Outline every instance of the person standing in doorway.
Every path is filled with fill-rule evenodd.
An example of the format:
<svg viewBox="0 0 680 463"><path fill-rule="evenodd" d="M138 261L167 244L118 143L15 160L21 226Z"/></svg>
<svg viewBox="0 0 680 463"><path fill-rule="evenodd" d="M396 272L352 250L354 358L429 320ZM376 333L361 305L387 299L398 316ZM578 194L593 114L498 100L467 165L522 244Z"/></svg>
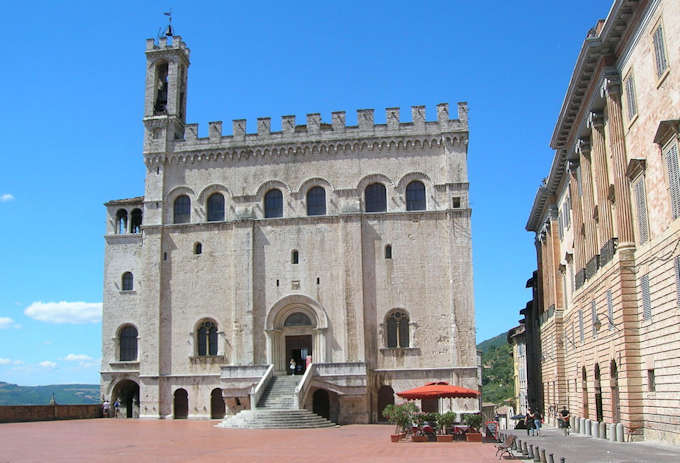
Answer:
<svg viewBox="0 0 680 463"><path fill-rule="evenodd" d="M296 363L294 359L292 358L291 357L289 364L289 369L290 375L295 375L296 367Z"/></svg>
<svg viewBox="0 0 680 463"><path fill-rule="evenodd" d="M113 404L114 408L114 418L118 418L119 414L120 403L118 399L118 397Z"/></svg>

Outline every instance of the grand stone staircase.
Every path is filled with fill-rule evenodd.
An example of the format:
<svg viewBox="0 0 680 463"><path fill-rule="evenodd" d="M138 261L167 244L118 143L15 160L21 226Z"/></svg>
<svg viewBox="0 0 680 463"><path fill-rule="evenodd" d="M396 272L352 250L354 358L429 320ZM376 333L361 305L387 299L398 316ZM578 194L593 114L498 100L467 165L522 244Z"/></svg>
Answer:
<svg viewBox="0 0 680 463"><path fill-rule="evenodd" d="M315 428L336 426L336 424L306 409L296 409L295 388L301 376L273 376L262 395L260 401L254 410L244 410L233 416L227 418L218 426L228 428L244 428L255 429L278 428Z"/></svg>

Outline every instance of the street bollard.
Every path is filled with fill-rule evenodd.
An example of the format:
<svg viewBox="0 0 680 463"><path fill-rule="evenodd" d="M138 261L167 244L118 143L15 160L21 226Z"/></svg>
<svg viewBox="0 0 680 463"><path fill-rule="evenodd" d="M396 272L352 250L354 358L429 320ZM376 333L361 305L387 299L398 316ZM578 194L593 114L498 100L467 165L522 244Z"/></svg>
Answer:
<svg viewBox="0 0 680 463"><path fill-rule="evenodd" d="M540 463L541 461L540 454L540 450L537 445L534 449L534 456L533 461L536 462Z"/></svg>
<svg viewBox="0 0 680 463"><path fill-rule="evenodd" d="M526 441L524 441L522 445L523 445L522 450L523 455L528 457L529 454L528 445Z"/></svg>
<svg viewBox="0 0 680 463"><path fill-rule="evenodd" d="M585 425L584 423L585 430L584 434L587 436L592 436L592 428L591 423L593 422L589 419L585 419Z"/></svg>
<svg viewBox="0 0 680 463"><path fill-rule="evenodd" d="M561 457L560 459L560 463L566 463L566 459L565 457Z"/></svg>
<svg viewBox="0 0 680 463"><path fill-rule="evenodd" d="M606 439L607 437L607 423L603 422L600 422L599 425L599 437L602 439Z"/></svg>
<svg viewBox="0 0 680 463"><path fill-rule="evenodd" d="M533 459L534 454L533 451L533 444L528 444L528 457L529 459Z"/></svg>
<svg viewBox="0 0 680 463"><path fill-rule="evenodd" d="M610 441L615 442L616 439L615 424L611 423L607 423L607 439Z"/></svg>
<svg viewBox="0 0 680 463"><path fill-rule="evenodd" d="M575 428L576 428L576 424L577 420L576 417L572 416L571 415L569 419L570 423L570 426L573 432L577 432Z"/></svg>
<svg viewBox="0 0 680 463"><path fill-rule="evenodd" d="M625 442L624 435L624 428L622 423L617 423L616 426L616 441L621 443Z"/></svg>
<svg viewBox="0 0 680 463"><path fill-rule="evenodd" d="M540 449L540 462L543 463L547 463L546 452L544 448Z"/></svg>
<svg viewBox="0 0 680 463"><path fill-rule="evenodd" d="M548 463L555 463L554 460L554 454L550 453L548 456Z"/></svg>
<svg viewBox="0 0 680 463"><path fill-rule="evenodd" d="M599 423L596 421L591 421L591 434L593 438L599 438Z"/></svg>

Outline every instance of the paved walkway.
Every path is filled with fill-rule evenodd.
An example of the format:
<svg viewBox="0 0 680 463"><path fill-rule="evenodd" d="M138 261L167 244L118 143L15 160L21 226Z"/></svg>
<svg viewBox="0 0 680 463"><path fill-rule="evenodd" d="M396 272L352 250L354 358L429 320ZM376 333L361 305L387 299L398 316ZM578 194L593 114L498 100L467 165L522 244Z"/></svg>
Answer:
<svg viewBox="0 0 680 463"><path fill-rule="evenodd" d="M616 443L601 439L596 439L574 434L564 438L561 430L553 428L542 428L540 437L528 437L525 430L507 431L515 434L522 440L546 449L546 454L553 453L555 463L559 463L559 457L566 457L566 463L641 463L645 462L660 463L680 463L680 448L651 442Z"/></svg>
<svg viewBox="0 0 680 463"><path fill-rule="evenodd" d="M388 425L352 425L332 428L303 430L246 430L215 428L216 421L162 421L97 419L85 420L0 424L0 463L19 462L157 462L234 462L239 463L262 462L331 462L351 463L356 462L377 463L412 462L483 463L498 462L493 444L459 442L449 443L391 443L389 435L395 427Z"/></svg>

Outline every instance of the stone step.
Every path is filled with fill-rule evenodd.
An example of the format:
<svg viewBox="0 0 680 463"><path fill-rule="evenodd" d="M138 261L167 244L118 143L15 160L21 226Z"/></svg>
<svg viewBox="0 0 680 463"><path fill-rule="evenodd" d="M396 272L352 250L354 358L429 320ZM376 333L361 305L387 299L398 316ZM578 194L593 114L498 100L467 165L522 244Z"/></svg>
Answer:
<svg viewBox="0 0 680 463"><path fill-rule="evenodd" d="M337 425L328 420L308 410L268 409L264 410L259 408L254 410L245 410L222 421L218 426L228 428L244 428L255 429L278 428L298 429L307 428L332 427Z"/></svg>

